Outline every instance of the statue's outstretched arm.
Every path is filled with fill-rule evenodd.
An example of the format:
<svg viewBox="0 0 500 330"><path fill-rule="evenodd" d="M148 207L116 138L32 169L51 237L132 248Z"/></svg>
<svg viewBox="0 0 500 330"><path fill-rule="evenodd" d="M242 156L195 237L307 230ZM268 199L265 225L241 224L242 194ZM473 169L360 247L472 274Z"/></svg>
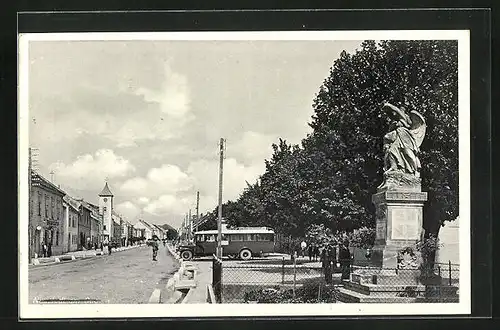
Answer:
<svg viewBox="0 0 500 330"><path fill-rule="evenodd" d="M397 107L387 102L386 101L383 105L383 109L387 109L387 108L391 110L396 114L402 119L405 121L409 120L408 119L407 115L400 109Z"/></svg>

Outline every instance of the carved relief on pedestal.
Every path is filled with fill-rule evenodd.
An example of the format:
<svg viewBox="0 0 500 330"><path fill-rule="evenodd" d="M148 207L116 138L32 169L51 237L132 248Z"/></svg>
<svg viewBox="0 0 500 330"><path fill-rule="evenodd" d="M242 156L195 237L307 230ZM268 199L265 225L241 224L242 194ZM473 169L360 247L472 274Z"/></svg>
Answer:
<svg viewBox="0 0 500 330"><path fill-rule="evenodd" d="M418 269L419 265L419 258L416 252L410 247L406 247L398 252L397 259L397 268L400 269Z"/></svg>

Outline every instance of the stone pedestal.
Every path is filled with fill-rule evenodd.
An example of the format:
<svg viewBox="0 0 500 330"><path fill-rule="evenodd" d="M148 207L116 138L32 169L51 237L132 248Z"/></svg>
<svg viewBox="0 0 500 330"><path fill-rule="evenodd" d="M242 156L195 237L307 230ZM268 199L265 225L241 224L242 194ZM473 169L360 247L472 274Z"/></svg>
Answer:
<svg viewBox="0 0 500 330"><path fill-rule="evenodd" d="M416 255L407 254L398 265L398 259L401 261L401 253L405 248L410 247L415 251L415 244L422 238L423 210L423 206L427 198L427 193L414 188L410 191L396 188L389 190L382 190L372 196L372 200L376 208L376 236L375 245L372 251L371 260L372 264L376 267L393 269L398 268L407 268L409 269L419 267Z"/></svg>

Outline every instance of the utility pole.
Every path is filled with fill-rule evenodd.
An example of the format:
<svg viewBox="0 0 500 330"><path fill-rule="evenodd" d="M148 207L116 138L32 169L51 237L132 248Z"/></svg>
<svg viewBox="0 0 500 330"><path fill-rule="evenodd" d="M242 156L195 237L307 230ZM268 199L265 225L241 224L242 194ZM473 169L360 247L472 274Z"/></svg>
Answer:
<svg viewBox="0 0 500 330"><path fill-rule="evenodd" d="M186 212L185 216L184 227L184 239L187 240L188 238L187 226L188 222L188 215Z"/></svg>
<svg viewBox="0 0 500 330"><path fill-rule="evenodd" d="M192 232L192 220L191 209L189 209L188 222L188 241L191 242Z"/></svg>
<svg viewBox="0 0 500 330"><path fill-rule="evenodd" d="M34 245L35 239L33 235L37 236L37 228L33 226L32 219L33 206L32 203L32 174L36 169L37 164L36 159L38 149L29 147L28 164L28 203L29 203L28 207L29 213L28 218L29 222L28 226L29 250L29 261L31 258L36 253L36 249Z"/></svg>
<svg viewBox="0 0 500 330"><path fill-rule="evenodd" d="M217 257L222 260L222 243L221 245L222 237L222 203L223 181L223 164L224 156L225 142L224 138L221 138L219 148L220 146L220 154L219 177L219 185L218 208L218 224L217 253Z"/></svg>
<svg viewBox="0 0 500 330"><path fill-rule="evenodd" d="M195 231L198 231L199 219L199 191L197 191L197 195L196 210L196 222Z"/></svg>

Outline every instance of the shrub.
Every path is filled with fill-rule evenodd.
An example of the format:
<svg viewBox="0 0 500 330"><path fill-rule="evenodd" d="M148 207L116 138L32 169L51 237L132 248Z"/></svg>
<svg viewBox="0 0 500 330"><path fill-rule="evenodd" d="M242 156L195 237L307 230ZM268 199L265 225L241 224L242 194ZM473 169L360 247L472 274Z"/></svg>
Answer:
<svg viewBox="0 0 500 330"><path fill-rule="evenodd" d="M356 247L367 249L372 247L374 245L376 234L375 229L366 227L361 227L360 229L355 229L350 233L348 235L348 240L351 246Z"/></svg>
<svg viewBox="0 0 500 330"><path fill-rule="evenodd" d="M267 289L252 290L245 293L244 298L245 302L254 301L261 303L274 303L278 304L283 303L316 303L320 302L327 303L333 303L337 301L338 295L338 289L332 286L326 286L323 284L307 284L296 289L295 298L292 289L281 289L278 287Z"/></svg>

